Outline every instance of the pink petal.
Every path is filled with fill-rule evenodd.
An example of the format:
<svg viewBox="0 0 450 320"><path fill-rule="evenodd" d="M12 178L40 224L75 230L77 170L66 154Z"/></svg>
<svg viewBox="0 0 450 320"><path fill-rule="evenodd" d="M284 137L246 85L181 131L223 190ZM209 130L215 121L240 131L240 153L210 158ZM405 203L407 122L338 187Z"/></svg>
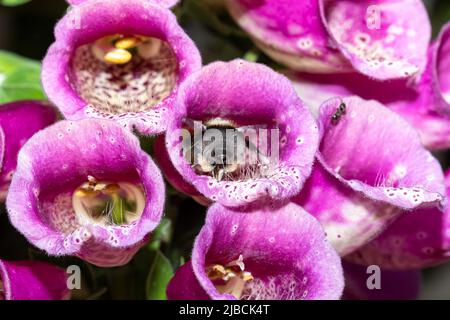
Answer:
<svg viewBox="0 0 450 320"><path fill-rule="evenodd" d="M330 46L327 32L323 25L320 17L319 4L317 0L296 1L288 0L229 0L227 3L230 13L240 26L251 35L255 42L262 50L276 61L293 69L311 72L340 72L352 70L350 65L338 51Z"/></svg>
<svg viewBox="0 0 450 320"><path fill-rule="evenodd" d="M184 179L208 199L230 206L239 206L262 201L288 199L298 193L311 170L318 141L318 129L313 117L297 96L288 79L263 65L237 59L230 62L214 62L192 75L180 88L176 108L169 122L166 137L166 147L174 166ZM279 161L269 164L269 174L259 172L237 179L222 180L197 172L183 154L183 139L180 139L187 119L203 121L216 117L233 120L241 126L256 124L265 126L269 129L278 129L280 141Z"/></svg>
<svg viewBox="0 0 450 320"><path fill-rule="evenodd" d="M194 277L211 299L236 299L232 295L219 292L206 273L206 266L218 264L225 265L241 257L244 271L252 273L254 279L246 284L241 299L272 300L296 300L339 299L343 288L342 270L339 258L325 238L323 230L317 221L297 205L291 203L283 207L276 207L247 211L228 209L216 203L209 209L205 224L195 242L191 261L193 272L189 272L190 267L184 266L172 280L169 286L171 292L176 288L181 289L175 297L186 299L198 297L199 291L197 285L192 285L192 291L183 290L187 283L192 283Z"/></svg>
<svg viewBox="0 0 450 320"><path fill-rule="evenodd" d="M390 226L379 236L368 244L347 258L350 261L367 264L377 264L384 268L399 269L404 269L425 268L450 260L450 210L448 206L447 209L443 212L435 208L423 209L404 214ZM447 195L450 195L450 171L446 171L446 181Z"/></svg>
<svg viewBox="0 0 450 320"><path fill-rule="evenodd" d="M426 9L421 0L379 0L375 1L363 0L359 1L341 0L320 0L324 23L329 33L338 46L342 53L358 71L373 78L381 80L410 77L423 72L426 64L426 57L428 45L431 37L431 28Z"/></svg>
<svg viewBox="0 0 450 320"><path fill-rule="evenodd" d="M404 209L410 210L422 207L432 207L443 205L445 195L443 173L438 162L421 144L417 133L401 117L374 101L365 101L357 97L343 99L337 98L326 101L320 108L319 125L322 136L322 140L317 157L319 161L314 167L313 172L302 191L295 201L318 219L323 224L329 239L341 255L346 255L369 241L384 229ZM332 119L341 103L345 104L346 110L336 122Z"/></svg>
<svg viewBox="0 0 450 320"><path fill-rule="evenodd" d="M60 300L67 299L70 293L66 281L67 274L64 269L46 263L35 261L16 261L12 262L8 261L0 260L0 281L3 285L5 300Z"/></svg>
<svg viewBox="0 0 450 320"><path fill-rule="evenodd" d="M149 156L140 147L139 141L132 133L111 121L95 119L86 119L77 121L60 121L34 135L22 148L18 157L18 163L7 198L7 207L11 223L35 246L54 256L75 255L99 266L114 266L126 264L147 240L149 235L158 225L163 213L165 197L165 186L159 170ZM143 192L143 210L136 220L122 224L114 224L104 223L81 217L73 207L72 196L79 186L87 180L89 175L102 181L123 182L142 187Z"/></svg>

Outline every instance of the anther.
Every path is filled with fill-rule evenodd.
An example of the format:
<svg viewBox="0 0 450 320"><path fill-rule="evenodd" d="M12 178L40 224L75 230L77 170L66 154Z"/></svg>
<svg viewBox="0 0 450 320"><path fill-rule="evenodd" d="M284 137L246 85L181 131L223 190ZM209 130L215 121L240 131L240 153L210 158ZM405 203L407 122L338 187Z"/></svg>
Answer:
<svg viewBox="0 0 450 320"><path fill-rule="evenodd" d="M109 63L116 64L125 64L131 61L132 57L132 55L129 51L122 49L115 49L106 53L104 57L104 61Z"/></svg>
<svg viewBox="0 0 450 320"><path fill-rule="evenodd" d="M121 38L114 43L114 46L119 49L122 49L127 50L135 48L141 41L139 38L133 37L123 37L125 38Z"/></svg>

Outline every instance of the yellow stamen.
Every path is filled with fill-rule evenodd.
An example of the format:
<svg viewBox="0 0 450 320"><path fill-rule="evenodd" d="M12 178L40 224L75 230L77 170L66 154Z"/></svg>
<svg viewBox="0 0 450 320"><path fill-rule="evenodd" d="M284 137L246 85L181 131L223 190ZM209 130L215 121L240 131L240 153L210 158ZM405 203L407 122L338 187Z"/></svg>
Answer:
<svg viewBox="0 0 450 320"><path fill-rule="evenodd" d="M145 195L140 187L130 183L123 182L115 183L104 181L98 181L92 177L88 177L88 182L83 183L80 187L75 190L73 194L72 201L73 208L79 219L88 223L94 222L107 225L119 225L131 223L140 218L145 206Z"/></svg>
<svg viewBox="0 0 450 320"><path fill-rule="evenodd" d="M125 64L131 61L132 57L132 55L129 51L122 49L115 49L106 53L104 57L104 61L109 63L116 64Z"/></svg>
<svg viewBox="0 0 450 320"><path fill-rule="evenodd" d="M82 188L80 188L76 190L74 195L78 197L85 197L87 196L96 194L96 192Z"/></svg>
<svg viewBox="0 0 450 320"><path fill-rule="evenodd" d="M253 276L249 271L244 271L245 267L243 260L243 256L241 254L237 259L232 261L224 266L219 264L212 265L207 267L206 270L209 279L214 282L217 290L221 293L226 293L230 294L234 296L238 299L240 299L244 291L246 282L254 280Z"/></svg>
<svg viewBox="0 0 450 320"><path fill-rule="evenodd" d="M108 185L104 183L100 183L96 184L93 188L94 191L101 191L105 190Z"/></svg>
<svg viewBox="0 0 450 320"><path fill-rule="evenodd" d="M254 278L250 272L243 272L242 274L242 278L245 282L249 281L254 280Z"/></svg>
<svg viewBox="0 0 450 320"><path fill-rule="evenodd" d="M140 39L135 37L125 37L120 39L114 44L116 48L121 49L128 50L134 48L140 43Z"/></svg>

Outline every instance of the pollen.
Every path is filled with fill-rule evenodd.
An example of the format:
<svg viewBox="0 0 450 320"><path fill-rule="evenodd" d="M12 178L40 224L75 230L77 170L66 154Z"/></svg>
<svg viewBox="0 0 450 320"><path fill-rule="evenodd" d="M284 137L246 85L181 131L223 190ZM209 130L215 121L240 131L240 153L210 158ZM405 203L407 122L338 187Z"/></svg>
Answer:
<svg viewBox="0 0 450 320"><path fill-rule="evenodd" d="M116 41L114 45L116 48L121 49L127 50L135 48L141 41L139 38L135 37L125 37Z"/></svg>
<svg viewBox="0 0 450 320"><path fill-rule="evenodd" d="M129 51L122 49L118 49L116 48L106 53L104 57L104 61L109 63L116 64L125 64L131 61L132 57L133 57L131 53Z"/></svg>

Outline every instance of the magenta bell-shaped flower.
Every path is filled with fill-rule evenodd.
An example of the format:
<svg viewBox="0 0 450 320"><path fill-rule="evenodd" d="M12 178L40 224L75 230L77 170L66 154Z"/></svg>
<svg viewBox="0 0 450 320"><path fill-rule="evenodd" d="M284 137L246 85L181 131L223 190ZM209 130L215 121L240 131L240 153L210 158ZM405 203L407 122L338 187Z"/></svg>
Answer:
<svg viewBox="0 0 450 320"><path fill-rule="evenodd" d="M401 117L375 101L366 101L356 97L343 98L334 98L322 103L318 119L321 137L321 143L316 156L317 160L312 173L301 192L294 201L318 219L323 225L329 240L341 256L351 253L375 237L406 210L413 210L421 208L444 208L446 201L446 196L443 172L437 160L422 145L416 131Z"/></svg>
<svg viewBox="0 0 450 320"><path fill-rule="evenodd" d="M231 209L215 204L209 209L205 224L196 239L193 250L192 259L179 269L169 284L167 293L168 299L209 299L222 300L226 299L259 300L304 300L339 299L343 290L344 282L340 258L326 240L323 230L318 221L298 206L292 203L285 206L246 211Z"/></svg>
<svg viewBox="0 0 450 320"><path fill-rule="evenodd" d="M425 69L427 48L431 35L431 28L426 9L421 0L381 0L377 1L361 0L357 1L327 0L226 0L230 13L241 27L248 32L258 46L270 57L292 69L313 73L342 73L356 71L379 80L406 78L420 74Z"/></svg>
<svg viewBox="0 0 450 320"><path fill-rule="evenodd" d="M299 95L315 114L323 101L336 96L346 97L356 95L368 100L377 100L402 116L419 131L422 143L430 150L450 148L450 79L450 70L448 66L450 62L450 24L446 24L441 31L439 37L430 47L428 51L428 63L425 71L416 83L405 80L388 81L384 82L375 81L356 73L341 75L330 74L317 76L289 71L285 73L292 81Z"/></svg>
<svg viewBox="0 0 450 320"><path fill-rule="evenodd" d="M176 171L164 165L163 167L173 184L186 193L197 196L189 186L190 184L209 200L216 201L228 206L239 206L275 200L285 200L297 194L310 173L318 143L318 128L310 112L297 96L288 79L265 66L240 60L236 60L227 63L221 62L212 63L192 75L180 88L176 108L170 120L166 134L166 149ZM227 155L230 149L224 141L221 149L224 153L224 162L219 165L209 161L199 148L205 142L206 133L217 132L225 137L228 130L249 137L244 147L247 157L242 161L235 161ZM198 126L204 134L202 142L196 141L196 133ZM162 147L158 145L156 152ZM227 138L229 143L234 141ZM164 154L157 156L163 158ZM174 179L180 180L174 183Z"/></svg>
<svg viewBox="0 0 450 320"><path fill-rule="evenodd" d="M159 170L150 158L140 147L138 139L130 132L112 121L91 119L75 121L62 121L34 135L25 145L19 153L17 170L12 181L7 200L7 207L12 224L34 245L52 255L74 255L99 266L116 266L126 264L145 242L148 236L159 223L163 210L165 195L165 186Z"/></svg>
<svg viewBox="0 0 450 320"><path fill-rule="evenodd" d="M175 17L167 7L159 5L170 1L130 0L89 0L87 1L74 1L77 5L65 15L57 25L55 31L56 40L49 49L43 63L42 80L45 91L50 99L61 111L67 119L72 120L87 118L103 118L115 120L125 127L134 128L145 134L155 134L165 131L168 117L174 108L174 101L179 86L189 74L201 67L201 57L195 45L178 24Z"/></svg>

